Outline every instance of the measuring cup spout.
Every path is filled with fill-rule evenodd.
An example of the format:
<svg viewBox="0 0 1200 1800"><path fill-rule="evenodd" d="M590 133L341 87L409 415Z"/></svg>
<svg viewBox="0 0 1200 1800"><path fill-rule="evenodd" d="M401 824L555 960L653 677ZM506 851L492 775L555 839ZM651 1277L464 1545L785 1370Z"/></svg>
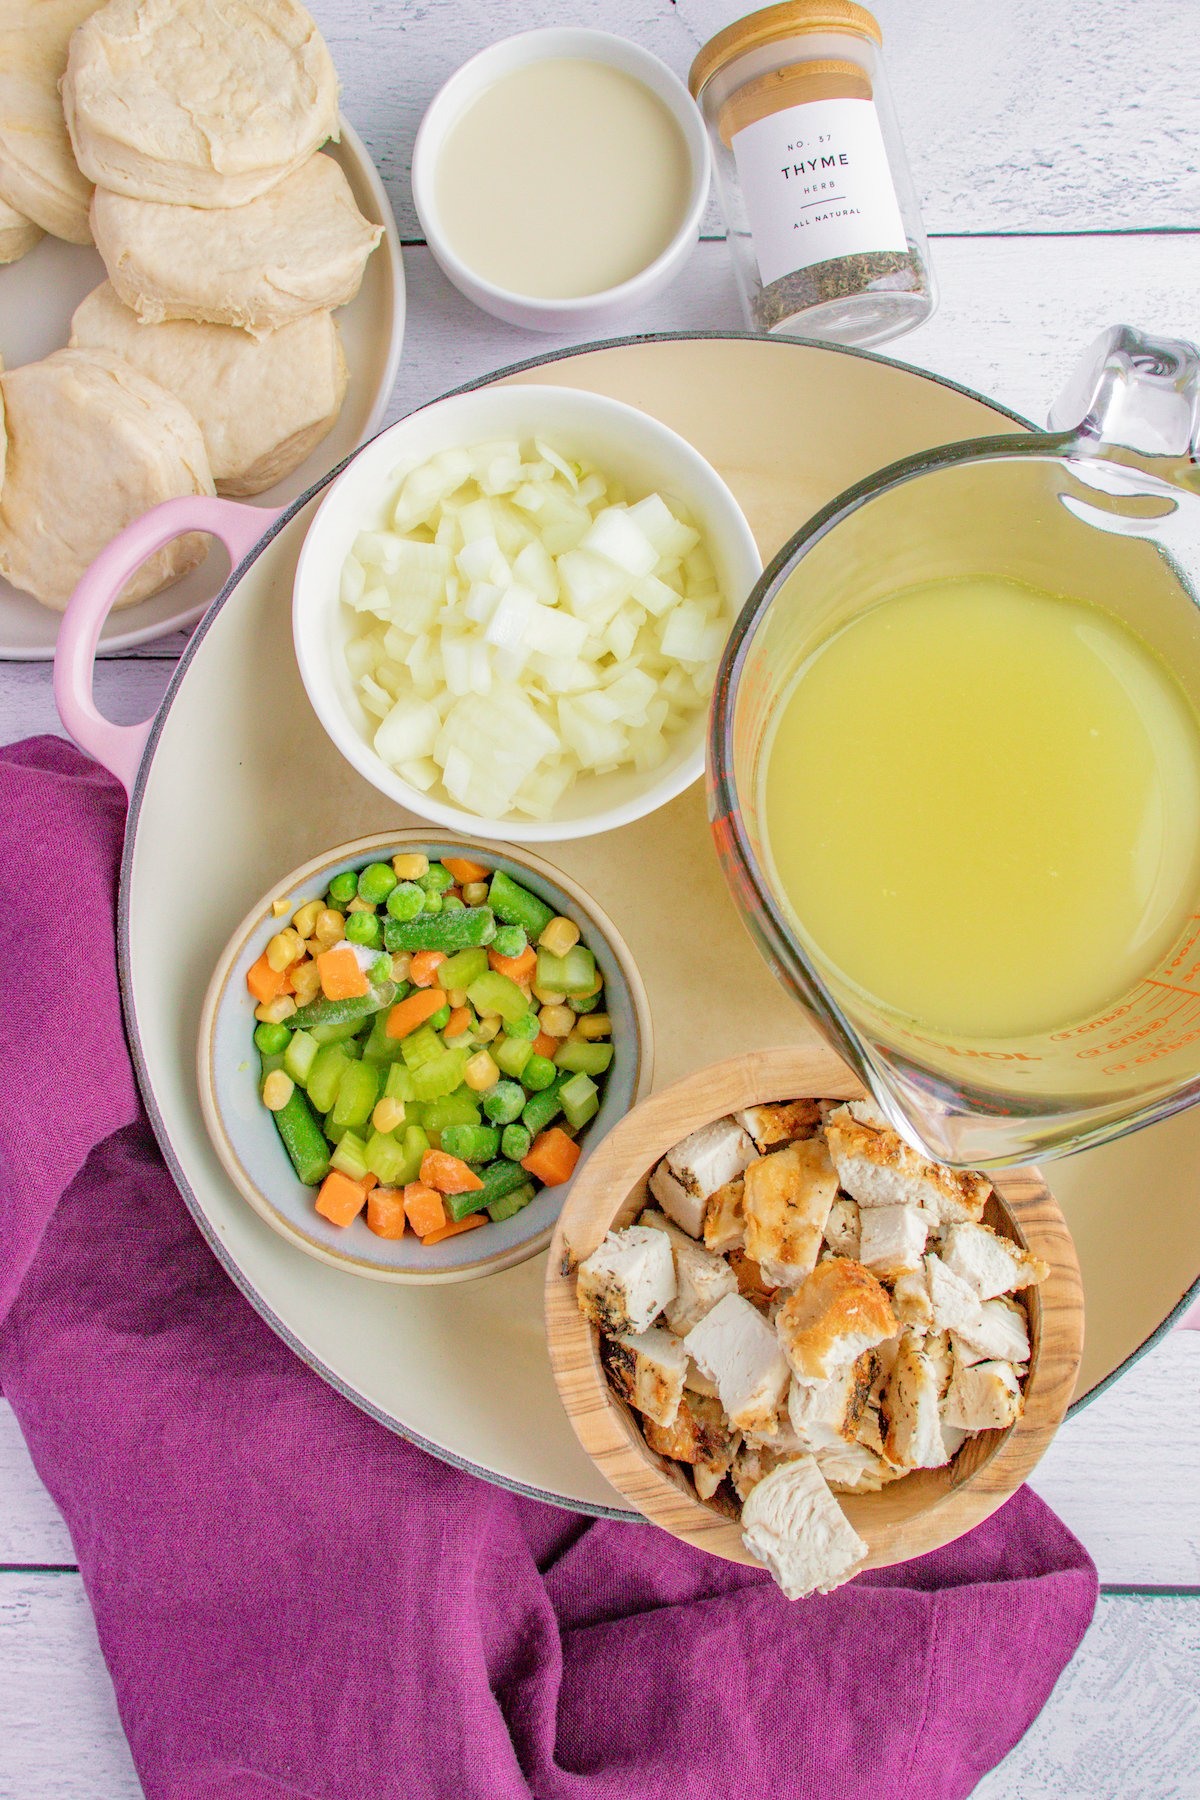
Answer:
<svg viewBox="0 0 1200 1800"><path fill-rule="evenodd" d="M1200 350L1190 342L1148 335L1126 325L1114 325L1099 336L1078 363L1049 413L1050 430L1068 434L1067 456L1103 458L1130 464L1171 483L1195 490L1200 449Z"/></svg>

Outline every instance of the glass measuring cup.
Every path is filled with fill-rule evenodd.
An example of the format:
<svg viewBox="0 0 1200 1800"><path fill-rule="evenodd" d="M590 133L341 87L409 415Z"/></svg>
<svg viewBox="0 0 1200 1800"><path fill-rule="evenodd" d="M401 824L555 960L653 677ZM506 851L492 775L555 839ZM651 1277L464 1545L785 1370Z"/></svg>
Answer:
<svg viewBox="0 0 1200 1800"><path fill-rule="evenodd" d="M1200 714L1200 353L1187 343L1150 338L1118 325L1094 343L1051 412L1050 432L954 443L894 464L847 491L806 524L769 566L734 627L718 676L711 715L708 770L710 816L725 874L752 935L779 979L805 1004L908 1141L937 1160L969 1167L1021 1162L1104 1142L1200 1100L1200 902L1171 950L1132 988L1098 1013L1022 1039L956 1039L889 1010L806 948L769 873L759 795L770 726L793 675L808 654L859 613L906 588L947 578L991 575L1097 605L1128 626L1170 669Z"/></svg>

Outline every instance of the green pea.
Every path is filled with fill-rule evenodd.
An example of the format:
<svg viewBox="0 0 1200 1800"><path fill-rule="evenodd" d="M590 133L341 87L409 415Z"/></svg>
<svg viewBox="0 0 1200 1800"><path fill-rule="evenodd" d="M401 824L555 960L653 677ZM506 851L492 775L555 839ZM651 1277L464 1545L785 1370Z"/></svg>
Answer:
<svg viewBox="0 0 1200 1800"><path fill-rule="evenodd" d="M383 938L382 923L376 914L362 911L349 913L346 920L345 935L349 942L372 948L381 947Z"/></svg>
<svg viewBox="0 0 1200 1800"><path fill-rule="evenodd" d="M423 915L438 914L443 910L443 897L441 891L434 889L432 890L423 890L423 898L422 911Z"/></svg>
<svg viewBox="0 0 1200 1800"><path fill-rule="evenodd" d="M390 864L378 862L369 865L360 872L357 882L357 893L359 898L372 905L383 904L398 884L396 875Z"/></svg>
<svg viewBox="0 0 1200 1800"><path fill-rule="evenodd" d="M528 1041L534 1040L541 1032L537 1014L531 1010L506 1021L505 1029L507 1037Z"/></svg>
<svg viewBox="0 0 1200 1800"><path fill-rule="evenodd" d="M526 1063L521 1078L527 1088L533 1092L541 1091L549 1087L559 1072L550 1060L535 1053Z"/></svg>
<svg viewBox="0 0 1200 1800"><path fill-rule="evenodd" d="M353 871L344 871L334 877L329 884L328 893L330 901L342 906L357 895L358 888L358 877Z"/></svg>
<svg viewBox="0 0 1200 1800"><path fill-rule="evenodd" d="M254 1031L254 1043L264 1056L274 1056L286 1051L291 1037L291 1031L282 1023L260 1022Z"/></svg>
<svg viewBox="0 0 1200 1800"><path fill-rule="evenodd" d="M390 917L402 922L407 922L418 916L424 906L426 897L424 891L413 882L403 882L393 887L386 899L386 909Z"/></svg>
<svg viewBox="0 0 1200 1800"><path fill-rule="evenodd" d="M498 955L510 959L519 957L528 946L528 936L521 926L508 925L498 928L492 947Z"/></svg>

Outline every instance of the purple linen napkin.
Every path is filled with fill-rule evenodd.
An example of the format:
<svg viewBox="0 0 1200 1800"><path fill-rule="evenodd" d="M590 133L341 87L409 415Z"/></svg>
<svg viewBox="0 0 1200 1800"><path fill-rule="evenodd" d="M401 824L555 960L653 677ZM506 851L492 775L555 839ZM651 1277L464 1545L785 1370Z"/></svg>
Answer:
<svg viewBox="0 0 1200 1800"><path fill-rule="evenodd" d="M960 1800L1026 1731L1079 1642L1095 1608L1096 1572L1082 1547L1028 1489L957 1545L807 1602L788 1604L765 1574L715 1560L650 1527L591 1521L505 1492L434 1460L364 1416L292 1356L233 1287L195 1229L142 1117L122 1032L113 951L113 915L124 800L113 782L69 746L46 738L0 752L0 861L9 895L9 979L0 1030L0 1377L42 1477L68 1521L139 1775L150 1800L666 1800L735 1793L756 1800Z"/></svg>

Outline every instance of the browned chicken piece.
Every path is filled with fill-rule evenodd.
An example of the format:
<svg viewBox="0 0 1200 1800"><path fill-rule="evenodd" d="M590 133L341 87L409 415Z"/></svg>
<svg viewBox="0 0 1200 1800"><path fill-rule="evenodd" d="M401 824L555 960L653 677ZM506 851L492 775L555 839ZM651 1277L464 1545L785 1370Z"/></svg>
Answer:
<svg viewBox="0 0 1200 1800"><path fill-rule="evenodd" d="M794 1141L750 1164L744 1172L745 1249L748 1256L762 1266L765 1279L775 1285L790 1285L809 1273L815 1266L822 1245L829 1212L837 1192L837 1176L824 1141L818 1137Z"/></svg>
<svg viewBox="0 0 1200 1800"><path fill-rule="evenodd" d="M949 1459L942 1436L939 1403L940 1372L916 1335L907 1331L902 1335L900 1347L883 1399L883 1417L886 1424L884 1448L888 1461L900 1468L907 1469L943 1466Z"/></svg>
<svg viewBox="0 0 1200 1800"><path fill-rule="evenodd" d="M744 1238L744 1182L741 1176L715 1190L706 1200L703 1224L703 1238L705 1247L713 1253L728 1253L742 1245Z"/></svg>
<svg viewBox="0 0 1200 1800"><path fill-rule="evenodd" d="M820 1382L897 1332L897 1322L886 1290L866 1268L851 1259L832 1259L821 1262L779 1308L775 1322L778 1338L792 1371L801 1381Z"/></svg>
<svg viewBox="0 0 1200 1800"><path fill-rule="evenodd" d="M730 1427L718 1400L693 1393L684 1393L673 1426L665 1428L646 1420L644 1433L648 1446L659 1454L693 1466L698 1490L706 1486L711 1495L729 1471L741 1439Z"/></svg>
<svg viewBox="0 0 1200 1800"><path fill-rule="evenodd" d="M830 1118L824 1131L842 1188L864 1207L904 1205L921 1208L940 1223L979 1220L992 1191L990 1183L980 1174L927 1162L891 1131L876 1131L852 1118Z"/></svg>
<svg viewBox="0 0 1200 1800"><path fill-rule="evenodd" d="M728 1254L728 1263L735 1276L739 1292L761 1311L765 1311L777 1291L777 1286L766 1281L760 1265L749 1257L744 1250L734 1250Z"/></svg>
<svg viewBox="0 0 1200 1800"><path fill-rule="evenodd" d="M750 1107L734 1115L738 1122L750 1135L760 1152L795 1139L811 1138L818 1130L821 1123L820 1106L818 1100L805 1098L784 1102Z"/></svg>
<svg viewBox="0 0 1200 1800"><path fill-rule="evenodd" d="M600 1336L601 1360L612 1386L629 1405L660 1426L667 1427L673 1424L683 1397L688 1355L683 1341L669 1332L656 1327L645 1332L615 1337Z"/></svg>

